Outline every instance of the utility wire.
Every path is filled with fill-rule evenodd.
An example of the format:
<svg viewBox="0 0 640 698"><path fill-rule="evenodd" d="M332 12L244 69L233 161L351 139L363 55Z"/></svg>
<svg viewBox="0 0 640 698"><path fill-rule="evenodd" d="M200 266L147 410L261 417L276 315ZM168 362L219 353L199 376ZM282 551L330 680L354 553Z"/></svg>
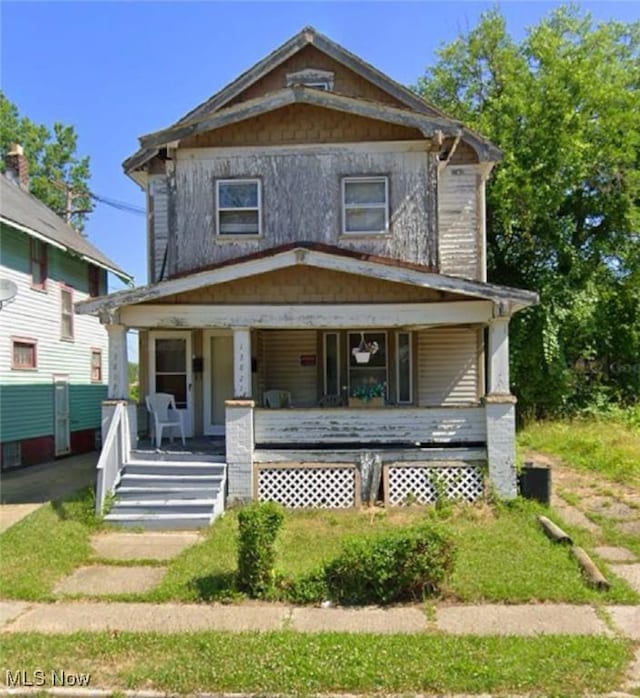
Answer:
<svg viewBox="0 0 640 698"><path fill-rule="evenodd" d="M99 195L89 191L89 196L96 201L125 212L141 215L147 214L144 208L124 202Z"/></svg>

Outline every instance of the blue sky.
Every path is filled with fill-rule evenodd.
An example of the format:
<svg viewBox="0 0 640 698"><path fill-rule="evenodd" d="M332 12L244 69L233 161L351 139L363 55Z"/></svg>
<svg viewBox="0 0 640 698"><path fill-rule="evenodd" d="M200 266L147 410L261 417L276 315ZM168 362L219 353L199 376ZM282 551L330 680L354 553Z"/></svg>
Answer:
<svg viewBox="0 0 640 698"><path fill-rule="evenodd" d="M91 156L92 179L90 185L95 194L144 206L142 191L122 173L121 161L136 150L138 136L166 126L229 82L304 26L310 24L400 82L411 85L435 59L435 49L475 25L481 13L495 4L490 2L199 2L0 2L1 24L0 74L3 92L33 121L51 126L55 120L74 125L79 137L78 154ZM146 282L145 217L123 213L101 204L91 216L86 229L90 240L122 267L134 275L138 285ZM517 38L560 2L502 2L511 33ZM640 20L640 2L592 2L580 4L598 19Z"/></svg>

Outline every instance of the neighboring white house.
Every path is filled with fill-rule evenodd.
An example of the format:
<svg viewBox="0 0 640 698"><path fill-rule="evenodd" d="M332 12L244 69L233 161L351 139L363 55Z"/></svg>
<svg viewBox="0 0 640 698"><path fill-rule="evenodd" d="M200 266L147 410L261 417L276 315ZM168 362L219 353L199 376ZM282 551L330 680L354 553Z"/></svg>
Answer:
<svg viewBox="0 0 640 698"><path fill-rule="evenodd" d="M29 192L27 164L21 148L14 146L7 159L7 175L0 175L0 281L5 292L0 315L0 434L2 469L39 463L67 454L95 450L101 422L101 402L106 396L108 353L107 333L97 318L75 315L74 303L108 293L107 280L109 271L127 283L132 278Z"/></svg>

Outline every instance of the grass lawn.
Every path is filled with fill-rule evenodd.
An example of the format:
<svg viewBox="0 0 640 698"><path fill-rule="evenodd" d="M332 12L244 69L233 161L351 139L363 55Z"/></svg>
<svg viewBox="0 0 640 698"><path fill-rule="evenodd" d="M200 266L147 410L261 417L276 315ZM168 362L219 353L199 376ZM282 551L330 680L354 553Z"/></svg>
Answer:
<svg viewBox="0 0 640 698"><path fill-rule="evenodd" d="M452 531L458 550L453 575L442 590L445 598L467 601L562 601L582 603L636 603L640 598L623 581L613 578L613 588L605 593L595 591L586 585L566 548L552 543L543 535L535 517L543 509L532 503L521 501L511 506L492 507L482 504L454 507L441 521ZM78 566L91 560L91 550L87 540L96 527L91 515L91 497L86 493L66 504L46 505L0 536L0 545L5 553L0 570L0 597L33 600L50 600L56 583ZM340 551L344 538L353 535L370 535L417 522L429 514L425 508L412 507L404 509L360 511L301 511L288 513L278 537L277 569L284 576L293 577L311 572ZM116 597L124 600L169 601L200 601L233 599L236 595L233 588L236 558L237 516L233 509L208 530L203 542L184 551L170 562L167 573L159 586L146 594ZM588 548L591 540L588 533L576 532L575 541Z"/></svg>
<svg viewBox="0 0 640 698"><path fill-rule="evenodd" d="M574 467L590 470L612 480L634 486L640 486L640 407L634 411L620 412L567 421L545 421L532 423L518 433L518 444L521 450L532 449L558 456Z"/></svg>
<svg viewBox="0 0 640 698"><path fill-rule="evenodd" d="M494 508L484 505L456 507L443 523L452 530L458 549L453 575L443 590L444 597L465 601L502 601L511 602L544 601L637 603L640 599L624 582L612 577L612 589L604 593L591 589L586 585L566 547L552 543L542 533L535 516L544 509L526 501L511 506ZM350 535L369 535L417 522L425 518L425 508L414 507L403 509L350 512L302 511L288 514L278 537L277 570L288 577L310 572L339 552L343 538ZM162 583L144 597L153 601L176 600L222 599L229 597L236 561L237 519L234 512L230 512L211 528L204 542L185 551L173 561ZM579 544L590 539L576 531L575 540Z"/></svg>
<svg viewBox="0 0 640 698"><path fill-rule="evenodd" d="M537 695L569 697L617 689L631 655L631 645L621 639L582 636L496 637L457 637L426 635L394 635L300 634L292 632L266 633L196 633L184 635L85 633L67 636L53 636L34 634L3 636L3 665L8 668L17 667L26 671L60 669L91 674L90 688L151 689L180 693L206 691L283 692L298 694L345 691L369 694L409 692L533 692Z"/></svg>

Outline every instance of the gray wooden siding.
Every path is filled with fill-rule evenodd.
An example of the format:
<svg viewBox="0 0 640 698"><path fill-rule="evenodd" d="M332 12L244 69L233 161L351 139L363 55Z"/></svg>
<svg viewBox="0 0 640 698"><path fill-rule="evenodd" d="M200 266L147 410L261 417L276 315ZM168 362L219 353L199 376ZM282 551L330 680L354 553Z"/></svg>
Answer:
<svg viewBox="0 0 640 698"><path fill-rule="evenodd" d="M150 282L159 281L167 249L169 238L169 202L167 177L163 175L151 175L149 179L149 204L150 208L149 251L150 256L149 265ZM168 271L168 265L165 274L165 278Z"/></svg>
<svg viewBox="0 0 640 698"><path fill-rule="evenodd" d="M182 272L298 240L315 241L373 254L395 257L422 264L435 265L437 259L435 239L436 211L435 191L437 174L434 156L424 151L403 151L400 145L397 152L366 152L354 149L327 146L319 149L263 150L255 153L239 150L216 156L216 149L178 151L175 178L176 261L171 267L172 272ZM390 234L375 236L342 236L341 177L359 175L384 175L389 176ZM217 238L215 230L214 182L216 178L260 178L262 185L262 237L257 239Z"/></svg>
<svg viewBox="0 0 640 698"><path fill-rule="evenodd" d="M478 402L479 397L478 340L478 331L474 328L444 327L425 330L418 333L418 402L419 406L444 405L461 405Z"/></svg>
<svg viewBox="0 0 640 698"><path fill-rule="evenodd" d="M308 406L315 405L318 399L317 390L317 368L313 366L300 366L300 355L317 355L317 334L315 330L270 330L262 332L264 364L264 390L271 390L278 389L291 392L293 406Z"/></svg>
<svg viewBox="0 0 640 698"><path fill-rule="evenodd" d="M479 175L478 166L450 166L441 171L438 186L438 220L439 234L438 241L440 273L471 279L481 279L479 240L480 236L480 220L478 208L478 197Z"/></svg>

